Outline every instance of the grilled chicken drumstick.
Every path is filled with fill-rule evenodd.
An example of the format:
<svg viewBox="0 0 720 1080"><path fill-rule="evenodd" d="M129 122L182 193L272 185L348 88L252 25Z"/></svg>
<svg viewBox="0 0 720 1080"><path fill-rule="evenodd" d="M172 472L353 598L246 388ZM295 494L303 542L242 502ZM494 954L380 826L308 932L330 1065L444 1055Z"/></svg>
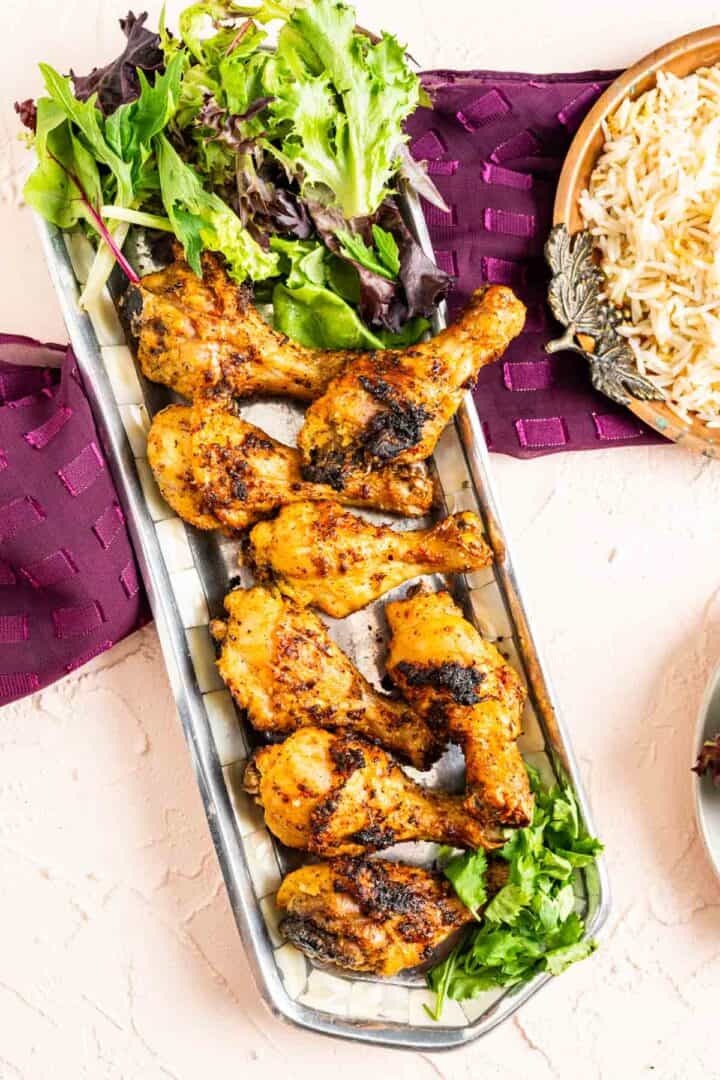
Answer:
<svg viewBox="0 0 720 1080"><path fill-rule="evenodd" d="M137 342L138 359L145 377L168 386L191 400L211 387L223 384L234 397L243 398L258 394L277 394L309 401L319 397L348 361L348 351L324 351L307 349L273 330L262 318L250 299L249 290L232 282L217 256L204 254L202 280L180 259L162 271L143 277L139 284L129 286L123 301L124 315Z"/></svg>
<svg viewBox="0 0 720 1080"><path fill-rule="evenodd" d="M283 735L308 725L349 729L392 750L396 755L420 769L428 768L442 750L426 720L418 718L408 706L379 693L363 677L342 650L333 642L319 616L277 593L259 586L248 590L236 589L224 599L229 621L213 623L213 634L223 643L217 668L237 703L245 709L256 730Z"/></svg>
<svg viewBox="0 0 720 1080"><path fill-rule="evenodd" d="M533 801L526 771L516 741L521 731L521 718L526 692L519 676L493 645L484 640L467 620L447 592L419 593L409 599L388 603L385 609L392 635L387 662L388 674L410 704L421 715L444 726L450 740L462 745L466 761L467 809L481 820L504 825L525 826L532 820Z"/></svg>
<svg viewBox="0 0 720 1080"><path fill-rule="evenodd" d="M157 413L153 419L148 435L147 450L148 462L163 497L181 519L201 530L207 531L223 527L222 522L207 510L202 492L195 483L192 471L192 437L191 408L179 405L172 405Z"/></svg>
<svg viewBox="0 0 720 1080"><path fill-rule="evenodd" d="M492 552L484 540L481 520L471 512L454 514L430 529L411 532L398 532L384 525L374 525L334 503L303 502L284 507L274 520L258 523L250 534L251 555L257 576L263 580L274 580L283 593L304 605L311 605L334 617L341 618L359 610L387 591L411 578L430 573L461 573L487 566L492 560Z"/></svg>
<svg viewBox="0 0 720 1080"><path fill-rule="evenodd" d="M282 505L299 501L337 499L337 495L326 485L305 483L301 478L299 452L276 441L257 428L225 410L203 402L195 405L192 414L192 473L212 513L231 529L243 529L251 522L267 516ZM432 483L423 465L380 469L365 477L358 477L345 488L341 501L347 504L388 510L411 516L421 516L427 512L433 501Z"/></svg>
<svg viewBox="0 0 720 1080"><path fill-rule="evenodd" d="M433 497L432 483L424 466L390 467L356 480L339 496L325 485L306 484L301 478L298 451L275 441L255 426L204 401L194 407L172 405L154 416L148 438L148 461L163 496L180 517L199 528L207 530L223 526L232 530L242 530L285 504L305 500L337 499L350 505L378 508L420 517L430 509Z"/></svg>
<svg viewBox="0 0 720 1080"><path fill-rule="evenodd" d="M277 906L287 912L280 924L280 933L311 958L354 971L371 973L387 977L427 961L439 946L461 927L473 921L473 916L458 898L449 882L440 873L387 860L344 857L298 869L286 876L276 897Z"/></svg>
<svg viewBox="0 0 720 1080"><path fill-rule="evenodd" d="M491 285L475 292L459 320L428 342L403 350L360 354L331 383L325 394L309 407L298 442L306 478L342 489L354 472L376 468L390 462L410 464L430 458L441 433L460 405L465 389L472 384L481 367L499 358L524 325L525 308L509 288Z"/></svg>
<svg viewBox="0 0 720 1080"><path fill-rule="evenodd" d="M462 797L431 791L411 780L387 752L348 732L334 733L314 727L304 727L279 744L257 750L245 770L245 788L263 808L267 827L284 844L323 856L356 855L381 849L403 841L428 840L463 848L496 847L504 841L501 831L470 816L464 807Z"/></svg>

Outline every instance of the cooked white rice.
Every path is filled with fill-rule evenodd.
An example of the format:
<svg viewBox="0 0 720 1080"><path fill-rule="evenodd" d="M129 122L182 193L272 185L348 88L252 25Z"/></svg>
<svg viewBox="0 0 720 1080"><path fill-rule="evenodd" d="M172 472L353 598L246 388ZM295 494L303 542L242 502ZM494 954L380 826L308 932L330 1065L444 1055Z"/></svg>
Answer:
<svg viewBox="0 0 720 1080"><path fill-rule="evenodd" d="M581 213L601 253L609 300L625 312L626 320L619 328L631 345L639 370L667 395L668 403L683 419L693 414L715 428L720 425L720 67L711 67L681 79L669 74L659 73L656 88L631 101L627 99L605 124L605 147L580 201Z"/></svg>

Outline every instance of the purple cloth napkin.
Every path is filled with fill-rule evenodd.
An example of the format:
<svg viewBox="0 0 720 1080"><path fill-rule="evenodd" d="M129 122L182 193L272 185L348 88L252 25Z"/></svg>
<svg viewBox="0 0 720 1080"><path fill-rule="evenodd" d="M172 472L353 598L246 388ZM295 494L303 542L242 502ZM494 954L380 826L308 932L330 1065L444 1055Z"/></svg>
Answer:
<svg viewBox="0 0 720 1080"><path fill-rule="evenodd" d="M474 397L490 450L525 458L553 452L660 442L664 441L624 409L592 389L586 362L569 352L547 356L543 345L560 333L545 303L548 275L543 259L543 246L551 226L555 191L562 164L573 136L583 117L617 73L597 72L562 75L434 71L422 77L435 102L435 110L419 109L409 122L412 155L428 162L428 170L450 208L449 214L423 203L438 263L457 279L449 305L454 312L481 282L509 284L529 307L525 331L509 348L502 361L481 371Z"/></svg>
<svg viewBox="0 0 720 1080"><path fill-rule="evenodd" d="M46 686L95 657L147 620L148 612L127 530L71 348L44 345L18 335L0 335L0 706ZM63 359L61 368L44 366L51 357Z"/></svg>

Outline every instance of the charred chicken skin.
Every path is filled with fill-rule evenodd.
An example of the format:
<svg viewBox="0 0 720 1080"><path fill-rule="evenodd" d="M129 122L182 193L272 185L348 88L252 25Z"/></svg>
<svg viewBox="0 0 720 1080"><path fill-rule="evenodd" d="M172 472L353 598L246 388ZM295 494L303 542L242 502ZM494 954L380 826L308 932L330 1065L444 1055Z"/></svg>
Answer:
<svg viewBox="0 0 720 1080"><path fill-rule="evenodd" d="M193 407L172 405L154 416L148 439L148 461L163 496L180 517L199 528L207 530L222 527L232 530L242 530L286 504L304 500L338 499L350 505L372 507L419 517L428 512L433 500L432 482L423 466L382 469L366 477L359 477L339 496L325 485L306 484L301 478L298 451L276 441L254 426L207 401Z"/></svg>
<svg viewBox="0 0 720 1080"><path fill-rule="evenodd" d="M137 356L145 377L168 386L190 400L221 385L238 399L260 394L276 394L309 401L319 397L353 354L343 351L317 351L305 348L273 330L260 315L251 300L249 290L232 282L216 255L203 255L203 279L199 278L184 261L178 260L162 271L143 277L138 285L130 285L123 302L124 315L137 342Z"/></svg>
<svg viewBox="0 0 720 1080"><path fill-rule="evenodd" d="M305 727L291 735L282 743L257 750L245 770L245 788L263 808L267 827L280 841L290 847L308 850L320 856L357 855L378 850L403 841L428 840L465 848L492 848L503 842L502 833L467 814L462 797L431 791L411 780L392 757L383 750L348 732L334 733L314 727Z"/></svg>
<svg viewBox="0 0 720 1080"><path fill-rule="evenodd" d="M440 874L422 868L384 860L346 857L300 868L285 878L277 895L277 906L287 912L280 924L280 933L311 958L357 972L367 972L386 977L426 962L448 937L473 920L473 916L457 897L449 882Z"/></svg>
<svg viewBox="0 0 720 1080"><path fill-rule="evenodd" d="M397 756L420 769L428 768L442 751L426 720L417 717L405 703L396 701L374 690L330 637L322 621L312 612L275 592L259 586L246 590L234 590L224 600L229 621L213 623L213 633L222 644L217 668L233 696L258 731L283 735L308 725L351 730L393 751Z"/></svg>
<svg viewBox="0 0 720 1080"><path fill-rule="evenodd" d="M526 692L520 678L495 647L483 639L446 592L419 593L408 599L387 604L386 612L392 636L387 661L388 674L415 711L442 727L450 739L462 747L466 760L467 810L481 821L509 826L526 826L532 818L533 800L526 771L516 741L521 731L521 718Z"/></svg>
<svg viewBox="0 0 720 1080"><path fill-rule="evenodd" d="M304 605L311 605L334 617L341 618L359 610L387 591L411 578L431 573L465 572L487 566L492 560L492 552L483 539L482 522L471 512L454 514L430 529L411 532L398 532L384 525L374 525L331 502L314 503L304 502L284 507L276 518L256 525L250 535L251 554L256 574L261 580L274 580L283 593Z"/></svg>
<svg viewBox="0 0 720 1080"><path fill-rule="evenodd" d="M459 320L428 342L403 350L361 354L330 384L325 394L309 407L298 441L306 479L329 484L340 491L354 472L377 468L391 462L409 464L430 458L441 433L458 408L465 390L473 383L481 367L498 359L524 326L525 308L508 287L490 286L476 291Z"/></svg>

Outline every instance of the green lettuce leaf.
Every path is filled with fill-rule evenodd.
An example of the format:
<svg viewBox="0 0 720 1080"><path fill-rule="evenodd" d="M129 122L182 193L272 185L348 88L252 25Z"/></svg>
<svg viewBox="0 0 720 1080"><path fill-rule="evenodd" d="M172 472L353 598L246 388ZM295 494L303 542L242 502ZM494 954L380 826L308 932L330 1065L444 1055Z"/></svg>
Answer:
<svg viewBox="0 0 720 1080"><path fill-rule="evenodd" d="M275 286L272 299L274 307L273 324L277 330L309 348L324 349L367 349L400 348L414 344L424 336L429 327L427 320L420 318L410 319L397 335L385 330L374 333L364 324L352 306L359 300L359 284L356 270L344 260L338 258L317 241L288 240L272 236L269 249L279 257L279 269L284 281Z"/></svg>
<svg viewBox="0 0 720 1080"><path fill-rule="evenodd" d="M204 188L202 181L193 168L182 160L165 135L161 134L154 139L157 158L162 201L166 212L184 248L187 261L197 274L201 274L200 254L204 250L220 252L226 257L229 275L239 283L247 279L261 280L276 275L278 270L278 256L263 249L243 226L239 218L221 198Z"/></svg>
<svg viewBox="0 0 720 1080"><path fill-rule="evenodd" d="M372 234L380 260L393 278L397 278L400 271L400 261L399 248L396 239L391 233L377 225L372 224Z"/></svg>
<svg viewBox="0 0 720 1080"><path fill-rule="evenodd" d="M51 98L40 98L37 103L37 122L35 145L38 164L25 184L24 197L26 202L51 222L61 228L70 229L82 220L93 223L88 204L71 176L75 176L81 181L89 199L98 206L102 197L100 177L94 157L74 135L63 109Z"/></svg>
<svg viewBox="0 0 720 1080"><path fill-rule="evenodd" d="M309 348L322 349L379 349L384 347L382 341L369 330L346 301L326 288L309 284L291 289L279 283L273 291L273 321L276 329Z"/></svg>
<svg viewBox="0 0 720 1080"><path fill-rule="evenodd" d="M373 214L390 191L398 165L398 148L406 139L401 125L419 103L420 79L411 71L403 47L387 33L375 44L355 30L356 12L337 0L314 0L293 12L279 35L277 54L266 70L266 92L275 98L269 109L280 129L287 128L280 149L283 160L293 166L308 195L319 190L332 197L347 219Z"/></svg>
<svg viewBox="0 0 720 1080"><path fill-rule="evenodd" d="M121 205L128 206L132 204L133 190L132 169L130 163L122 158L106 139L102 114L96 106L96 95L91 96L86 102L79 101L74 95L70 78L62 76L49 65L40 64L48 94L69 121L77 130L77 138L88 152L100 163L108 168L116 183L116 192L114 201Z"/></svg>

